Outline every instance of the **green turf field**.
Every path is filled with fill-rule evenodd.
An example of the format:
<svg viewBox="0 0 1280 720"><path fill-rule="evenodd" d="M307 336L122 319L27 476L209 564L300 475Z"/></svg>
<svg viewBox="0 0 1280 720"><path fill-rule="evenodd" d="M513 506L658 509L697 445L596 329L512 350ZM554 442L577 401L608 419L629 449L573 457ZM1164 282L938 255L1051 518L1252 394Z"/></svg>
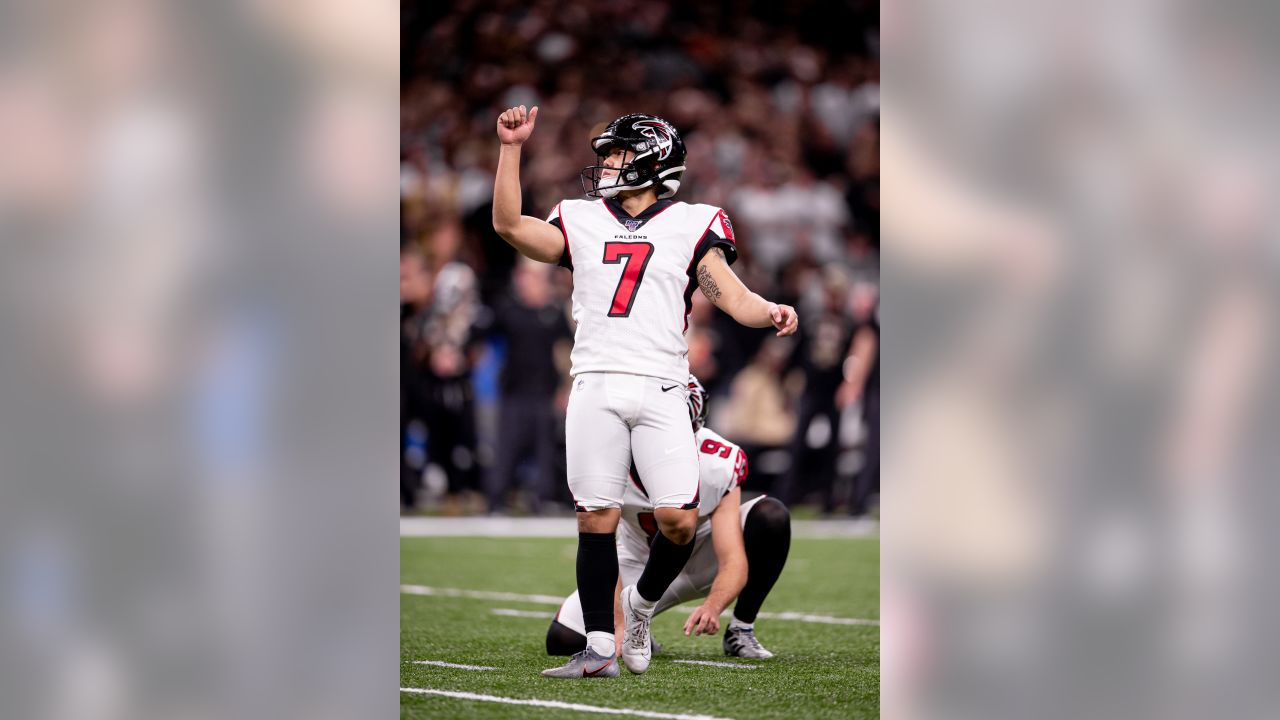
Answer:
<svg viewBox="0 0 1280 720"><path fill-rule="evenodd" d="M545 655L544 636L554 604L521 599L489 599L401 594L401 687L465 692L505 698L532 699L665 714L725 718L870 718L879 716L879 627L875 625L841 625L778 619L757 620L757 637L778 657L753 662L724 656L720 637L685 638L680 628L695 602L679 607L654 618L653 633L664 648L644 675L633 676L623 668L621 678L574 681L541 678L538 671L564 662ZM401 538L401 583L450 589L564 597L573 591L576 539ZM785 570L761 611L767 613L794 612L843 618L879 619L879 542L875 539L795 539ZM569 718L610 717L577 710L501 703L401 692L402 718ZM729 662L759 666L750 670L673 663L678 659ZM495 670L467 670L410 663L423 660L491 667ZM493 609L544 614L545 618L493 614Z"/></svg>

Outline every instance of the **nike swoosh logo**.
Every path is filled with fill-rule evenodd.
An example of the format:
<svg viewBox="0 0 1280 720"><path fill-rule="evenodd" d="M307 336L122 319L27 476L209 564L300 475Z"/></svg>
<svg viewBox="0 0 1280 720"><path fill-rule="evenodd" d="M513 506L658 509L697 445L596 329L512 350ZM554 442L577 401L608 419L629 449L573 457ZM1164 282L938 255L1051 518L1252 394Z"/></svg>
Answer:
<svg viewBox="0 0 1280 720"><path fill-rule="evenodd" d="M679 387L679 385L672 385L674 386L667 387L663 387L660 389L664 392L666 392L672 389Z"/></svg>
<svg viewBox="0 0 1280 720"><path fill-rule="evenodd" d="M680 449L680 446L675 446L677 447L670 448L666 450L664 454L670 454L675 451Z"/></svg>
<svg viewBox="0 0 1280 720"><path fill-rule="evenodd" d="M584 677L587 676L594 676L606 669L611 665L613 661L609 661L594 670L588 670L584 665L583 673Z"/></svg>

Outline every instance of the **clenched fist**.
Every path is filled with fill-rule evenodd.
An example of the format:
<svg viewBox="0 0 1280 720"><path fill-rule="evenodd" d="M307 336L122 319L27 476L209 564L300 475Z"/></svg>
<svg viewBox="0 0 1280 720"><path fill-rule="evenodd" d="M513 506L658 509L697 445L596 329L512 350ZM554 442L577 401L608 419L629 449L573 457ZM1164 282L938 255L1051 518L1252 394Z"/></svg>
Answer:
<svg viewBox="0 0 1280 720"><path fill-rule="evenodd" d="M502 145L520 145L529 138L533 130L538 110L537 105L527 112L525 105L505 110L497 119L497 133Z"/></svg>

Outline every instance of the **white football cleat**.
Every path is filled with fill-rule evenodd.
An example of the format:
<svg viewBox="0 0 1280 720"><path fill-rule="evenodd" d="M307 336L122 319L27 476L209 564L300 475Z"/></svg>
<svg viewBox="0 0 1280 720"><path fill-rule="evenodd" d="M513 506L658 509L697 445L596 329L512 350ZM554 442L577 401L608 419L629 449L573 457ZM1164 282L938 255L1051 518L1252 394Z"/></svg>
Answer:
<svg viewBox="0 0 1280 720"><path fill-rule="evenodd" d="M652 652L650 628L651 615L633 607L632 598L638 592L633 584L622 590L620 598L624 622L624 637L622 645L622 660L628 670L634 674L643 674L648 668Z"/></svg>

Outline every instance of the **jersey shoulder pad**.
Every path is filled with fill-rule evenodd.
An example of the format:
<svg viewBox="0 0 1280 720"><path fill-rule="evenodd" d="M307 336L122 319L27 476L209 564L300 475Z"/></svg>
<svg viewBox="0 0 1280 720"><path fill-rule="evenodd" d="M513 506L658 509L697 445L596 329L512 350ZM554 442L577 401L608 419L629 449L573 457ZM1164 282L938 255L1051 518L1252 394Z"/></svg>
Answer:
<svg viewBox="0 0 1280 720"><path fill-rule="evenodd" d="M731 265L737 260L736 239L733 227L726 211L719 207L710 205L696 205L697 212L691 215L691 219L696 219L697 224L705 226L705 230L700 240L695 256L700 258L711 246L720 246L725 253L727 262Z"/></svg>
<svg viewBox="0 0 1280 720"><path fill-rule="evenodd" d="M702 481L716 489L722 497L740 485L746 476L746 454L741 448L708 428L704 427L695 434L699 450L699 468Z"/></svg>
<svg viewBox="0 0 1280 720"><path fill-rule="evenodd" d="M746 479L748 472L748 460L747 455L741 447L738 447L734 455L733 483L732 487L740 487Z"/></svg>

